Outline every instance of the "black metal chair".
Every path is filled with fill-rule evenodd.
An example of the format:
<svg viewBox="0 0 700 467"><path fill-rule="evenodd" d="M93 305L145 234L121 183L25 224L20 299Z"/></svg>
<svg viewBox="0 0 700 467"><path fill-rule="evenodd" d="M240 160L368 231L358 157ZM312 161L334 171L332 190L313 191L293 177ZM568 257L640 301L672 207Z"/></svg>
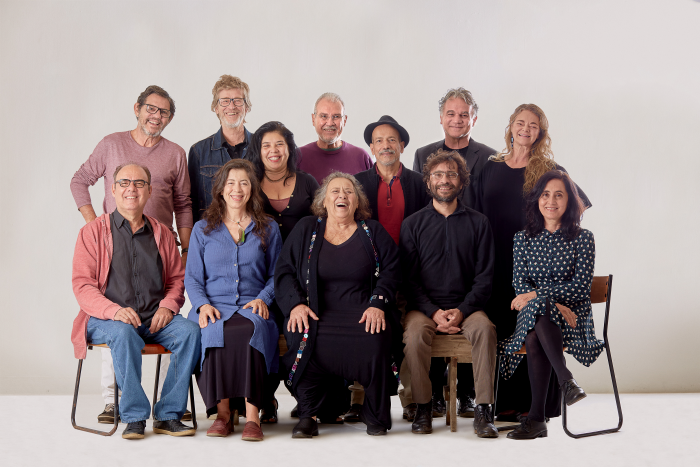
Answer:
<svg viewBox="0 0 700 467"><path fill-rule="evenodd" d="M567 426L567 407L562 399L562 422L565 433L569 436L575 438L580 438L612 433L619 431L623 423L623 417L618 389L609 345L608 332L610 305L610 300L613 275L599 276L594 277L591 289L591 303L606 303L603 337L611 378L618 414L618 427L576 434L571 432Z"/></svg>
<svg viewBox="0 0 700 467"><path fill-rule="evenodd" d="M575 438L580 438L612 433L619 431L623 423L623 416L621 408L619 393L616 381L610 350L608 336L608 329L610 306L610 299L613 275L593 277L591 288L590 299L592 304L601 303L606 303L603 334L604 344L610 371L612 384L618 413L618 426L614 428L582 433L573 433L568 429L567 422L567 407L562 396L562 422L565 433L569 436ZM514 429L520 425L508 425L498 427L498 431L508 431ZM516 354L526 355L525 344ZM500 378L500 373L497 369L496 394L498 390L498 381ZM500 364L501 355L498 358L498 368Z"/></svg>
<svg viewBox="0 0 700 467"><path fill-rule="evenodd" d="M119 421L119 406L118 395L119 391L115 389L114 404L114 423L113 428L109 431L102 431L80 426L76 424L75 418L83 360L79 359L71 416L71 421L72 425L75 429L105 436L110 436L116 432ZM152 405L152 416L155 417L154 407L157 401L160 368L162 355L172 353L159 344L146 344L140 353L143 355L157 355L156 369L153 400ZM195 407L193 385L190 377L189 393L190 391L190 405L192 416L193 428L197 429L197 423ZM94 348L110 348L105 344L88 344L88 351ZM114 375L115 381L115 388L117 388L116 375Z"/></svg>

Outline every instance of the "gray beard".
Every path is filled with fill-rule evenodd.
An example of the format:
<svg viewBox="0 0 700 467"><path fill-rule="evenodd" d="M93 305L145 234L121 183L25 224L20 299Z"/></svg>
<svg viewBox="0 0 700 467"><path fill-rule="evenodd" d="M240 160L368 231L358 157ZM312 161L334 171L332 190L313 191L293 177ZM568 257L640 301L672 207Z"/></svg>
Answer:
<svg viewBox="0 0 700 467"><path fill-rule="evenodd" d="M160 135L162 132L162 130L156 131L152 133L148 131L145 125L141 125L141 129L145 135L146 134L148 137L152 137L152 138L160 136Z"/></svg>
<svg viewBox="0 0 700 467"><path fill-rule="evenodd" d="M221 122L223 126L229 129L234 129L239 127L242 123L243 118L239 118L237 122L231 123L224 121Z"/></svg>

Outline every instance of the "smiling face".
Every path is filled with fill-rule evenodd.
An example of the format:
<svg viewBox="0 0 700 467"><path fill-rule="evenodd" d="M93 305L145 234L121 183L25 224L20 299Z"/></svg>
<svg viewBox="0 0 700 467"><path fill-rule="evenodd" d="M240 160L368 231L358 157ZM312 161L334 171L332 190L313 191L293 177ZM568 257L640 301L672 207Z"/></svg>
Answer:
<svg viewBox="0 0 700 467"><path fill-rule="evenodd" d="M261 142L261 158L266 171L276 172L284 170L286 168L289 157L289 148L283 136L277 132L268 132L263 135Z"/></svg>
<svg viewBox="0 0 700 467"><path fill-rule="evenodd" d="M384 124L376 127L372 133L372 144L370 144L370 148L378 163L388 167L397 163L404 149L404 142L401 141L399 133L392 125Z"/></svg>
<svg viewBox="0 0 700 467"><path fill-rule="evenodd" d="M223 189L222 196L228 208L236 210L245 210L251 195L251 182L247 172L242 169L233 169L229 171L226 182Z"/></svg>
<svg viewBox="0 0 700 467"><path fill-rule="evenodd" d="M558 179L553 179L548 182L539 198L539 209L545 221L545 225L553 225L560 224L562 217L566 211L568 200L568 194L564 182Z"/></svg>
<svg viewBox="0 0 700 467"><path fill-rule="evenodd" d="M145 99L145 104L139 107L138 102L134 107L134 112L137 118L138 123L137 128L147 137L154 138L160 136L165 127L169 124L173 117L172 115L166 118L161 115L160 111L150 114L147 110L146 105L156 106L161 109L171 110L169 100L156 94L151 94Z"/></svg>
<svg viewBox="0 0 700 467"><path fill-rule="evenodd" d="M247 111L245 104L239 107L234 105L232 100L227 107L223 107L217 102L215 110L222 126L231 129L237 128L244 122ZM244 99L244 93L242 89L224 89L219 92L218 99L226 98L233 99Z"/></svg>
<svg viewBox="0 0 700 467"><path fill-rule="evenodd" d="M347 118L344 114L343 105L339 102L334 102L324 99L319 101L314 114L312 114L312 123L319 137L320 141L330 145L335 144L341 137Z"/></svg>
<svg viewBox="0 0 700 467"><path fill-rule="evenodd" d="M334 179L329 183L323 205L327 210L329 219L336 221L348 221L354 219L354 215L359 203L358 197L351 181L345 178L340 177Z"/></svg>
<svg viewBox="0 0 700 467"><path fill-rule="evenodd" d="M522 110L516 117L510 128L513 139L513 144L527 147L531 147L535 142L540 134L540 121L538 116L534 113L528 110Z"/></svg>
<svg viewBox="0 0 700 467"><path fill-rule="evenodd" d="M135 188L133 180L142 180L147 181L148 177L144 170L137 166L133 165L122 167L114 180L128 179L132 181L127 188L121 187L119 184L113 183L112 188L112 193L114 197L118 211L125 217L138 216L142 215L146 203L150 197L152 190L151 184L147 184L141 188Z"/></svg>
<svg viewBox="0 0 700 467"><path fill-rule="evenodd" d="M431 174L428 186L432 197L437 201L443 203L450 203L455 200L461 189L462 185L459 177L457 164L451 161L447 161L437 165L431 170ZM454 177L456 173L456 178L450 178L450 175Z"/></svg>
<svg viewBox="0 0 700 467"><path fill-rule="evenodd" d="M459 139L469 137L472 130L476 122L477 117L472 106L468 104L460 98L452 98L447 101L440 116L440 122L443 127L443 130L446 136L455 139Z"/></svg>

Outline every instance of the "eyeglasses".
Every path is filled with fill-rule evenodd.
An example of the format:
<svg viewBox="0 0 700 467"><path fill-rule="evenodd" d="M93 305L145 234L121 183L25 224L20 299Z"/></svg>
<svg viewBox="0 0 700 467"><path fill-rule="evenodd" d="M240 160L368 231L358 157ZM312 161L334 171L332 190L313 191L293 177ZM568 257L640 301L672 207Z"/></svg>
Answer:
<svg viewBox="0 0 700 467"><path fill-rule="evenodd" d="M430 174L433 179L437 180L441 180L445 178L446 175L448 179L453 180L458 178L459 176L458 172L451 171L447 172L437 171L439 172L434 172Z"/></svg>
<svg viewBox="0 0 700 467"><path fill-rule="evenodd" d="M172 114L170 110L166 109L164 109L154 106L155 105L145 104L147 112L151 114L155 114L156 112L160 111L160 115L164 118L169 118Z"/></svg>
<svg viewBox="0 0 700 467"><path fill-rule="evenodd" d="M125 188L129 187L132 182L133 182L135 188L143 188L146 184L150 184L147 181L139 179L135 180L125 179L120 179L115 182L115 184L119 184L121 188Z"/></svg>
<svg viewBox="0 0 700 467"><path fill-rule="evenodd" d="M218 100L218 104L222 107L227 107L233 102L234 106L238 107L242 107L245 103L245 100L242 98L221 98Z"/></svg>
<svg viewBox="0 0 700 467"><path fill-rule="evenodd" d="M339 122L343 117L343 115L337 114L336 115L318 114L316 117L322 121L325 121L330 120L334 122Z"/></svg>

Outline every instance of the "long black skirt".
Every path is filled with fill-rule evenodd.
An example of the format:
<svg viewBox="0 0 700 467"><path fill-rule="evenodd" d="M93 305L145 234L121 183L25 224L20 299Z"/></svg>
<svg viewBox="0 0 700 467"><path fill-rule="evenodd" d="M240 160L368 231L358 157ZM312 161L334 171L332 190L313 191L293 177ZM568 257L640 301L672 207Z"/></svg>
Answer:
<svg viewBox="0 0 700 467"><path fill-rule="evenodd" d="M225 347L207 348L201 372L197 371L195 375L207 412L207 416L217 413L217 404L224 399L229 399L230 411L238 410L240 414L245 414L245 397L251 405L261 408L263 399L264 379L267 373L265 360L263 354L249 345L254 329L253 322L236 313L224 323L223 329Z"/></svg>
<svg viewBox="0 0 700 467"><path fill-rule="evenodd" d="M365 387L365 397L362 414L367 423L391 429L391 387L396 384L391 368L391 328L388 322L385 331L373 334L365 332L365 324L358 323L364 311L334 311L326 310L321 316L318 326L314 351L298 383L296 394L300 417L308 417L317 415L323 419L329 416L327 411L332 410L341 403L337 389L340 380L357 381Z"/></svg>

